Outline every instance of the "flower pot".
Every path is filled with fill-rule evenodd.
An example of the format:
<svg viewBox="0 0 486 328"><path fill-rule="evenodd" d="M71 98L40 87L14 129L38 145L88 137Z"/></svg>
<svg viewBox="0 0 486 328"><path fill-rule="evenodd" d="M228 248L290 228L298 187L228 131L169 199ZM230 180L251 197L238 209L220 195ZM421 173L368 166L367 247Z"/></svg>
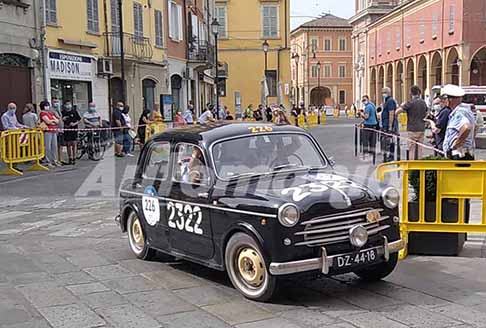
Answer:
<svg viewBox="0 0 486 328"><path fill-rule="evenodd" d="M444 256L456 256L462 251L464 244L467 239L467 234L463 233L441 233L419 232L411 232L409 236L408 250L409 254L421 255ZM442 222L447 223L456 223L458 220L458 201L455 199L442 199ZM435 222L436 205L435 202L426 202L425 207L425 222ZM419 205L417 201L409 202L409 222L418 222L419 212ZM465 208L465 222L469 223L469 201L466 201Z"/></svg>

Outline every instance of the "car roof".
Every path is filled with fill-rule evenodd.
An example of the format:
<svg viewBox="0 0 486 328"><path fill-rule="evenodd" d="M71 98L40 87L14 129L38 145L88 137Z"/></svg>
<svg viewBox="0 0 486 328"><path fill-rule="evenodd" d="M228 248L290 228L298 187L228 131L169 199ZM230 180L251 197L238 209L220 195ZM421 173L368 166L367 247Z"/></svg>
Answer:
<svg viewBox="0 0 486 328"><path fill-rule="evenodd" d="M208 145L214 142L225 138L229 138L252 134L251 132L251 128L272 126L272 133L293 132L307 133L305 130L291 125L278 125L271 123L249 122L237 122L233 123L227 122L216 122L212 123L200 125L188 125L181 127L171 128L153 137L153 141L172 140L176 142L192 142L196 143L203 142Z"/></svg>

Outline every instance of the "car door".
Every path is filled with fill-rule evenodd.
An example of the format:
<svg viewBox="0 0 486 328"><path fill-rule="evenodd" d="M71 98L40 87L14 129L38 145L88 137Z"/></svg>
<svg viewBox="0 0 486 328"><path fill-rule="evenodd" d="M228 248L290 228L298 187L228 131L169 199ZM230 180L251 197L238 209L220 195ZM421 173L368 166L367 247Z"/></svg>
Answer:
<svg viewBox="0 0 486 328"><path fill-rule="evenodd" d="M170 237L170 246L173 251L204 259L209 259L213 257L214 249L212 234L210 206L211 180L203 151L199 146L187 143L178 143L174 149L174 158L172 172L172 185L170 193L170 200L167 205L168 224Z"/></svg>
<svg viewBox="0 0 486 328"><path fill-rule="evenodd" d="M149 145L142 160L143 169L140 182L136 184L137 192L142 195L140 205L146 224L145 228L147 237L150 244L155 248L164 250L169 248L169 231L167 221L167 203L166 199L169 193L170 185L170 163L171 145L169 141L156 141Z"/></svg>

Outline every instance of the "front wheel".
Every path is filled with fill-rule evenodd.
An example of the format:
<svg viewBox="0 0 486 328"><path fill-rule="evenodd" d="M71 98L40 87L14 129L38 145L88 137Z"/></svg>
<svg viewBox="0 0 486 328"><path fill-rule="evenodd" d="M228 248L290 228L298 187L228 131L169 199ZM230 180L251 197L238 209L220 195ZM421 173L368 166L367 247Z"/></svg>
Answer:
<svg viewBox="0 0 486 328"><path fill-rule="evenodd" d="M138 216L135 212L131 212L128 217L127 224L128 236L129 244L130 248L135 255L140 259L145 260L150 260L156 255L156 251L148 246L146 239L146 237L141 221Z"/></svg>
<svg viewBox="0 0 486 328"><path fill-rule="evenodd" d="M398 252L390 254L389 261L380 263L381 264L374 265L358 271L355 271L355 274L359 276L362 280L370 282L378 281L386 277L392 273L396 267L398 263Z"/></svg>
<svg viewBox="0 0 486 328"><path fill-rule="evenodd" d="M244 233L236 233L230 239L227 244L225 252L225 261L226 269L234 287L247 298L252 300L264 302L270 300L274 295L277 285L277 278L268 272L264 257L257 242L250 236Z"/></svg>

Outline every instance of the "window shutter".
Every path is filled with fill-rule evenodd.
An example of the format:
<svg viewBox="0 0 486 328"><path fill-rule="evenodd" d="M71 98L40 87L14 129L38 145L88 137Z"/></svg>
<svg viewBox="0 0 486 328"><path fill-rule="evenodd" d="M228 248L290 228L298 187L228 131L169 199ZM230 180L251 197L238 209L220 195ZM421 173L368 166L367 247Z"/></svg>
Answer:
<svg viewBox="0 0 486 328"><path fill-rule="evenodd" d="M172 39L174 39L174 30L173 25L174 25L172 13L172 2L169 0L167 1L168 5L167 6L168 10L169 28L169 37Z"/></svg>
<svg viewBox="0 0 486 328"><path fill-rule="evenodd" d="M178 5L177 4L178 18L178 39L179 41L183 40L183 25L182 18L183 18L182 11L182 6Z"/></svg>

